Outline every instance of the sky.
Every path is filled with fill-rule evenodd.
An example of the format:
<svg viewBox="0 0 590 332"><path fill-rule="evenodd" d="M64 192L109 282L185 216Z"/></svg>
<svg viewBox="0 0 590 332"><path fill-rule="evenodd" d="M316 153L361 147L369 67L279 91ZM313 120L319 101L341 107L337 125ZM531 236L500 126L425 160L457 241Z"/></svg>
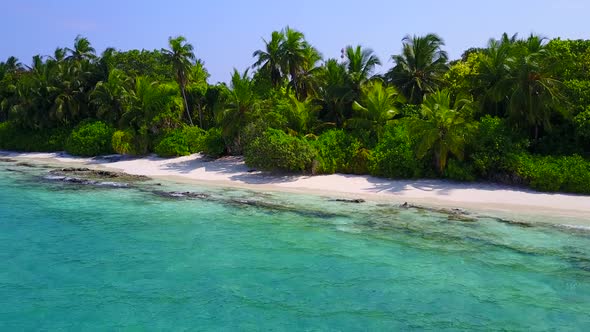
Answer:
<svg viewBox="0 0 590 332"><path fill-rule="evenodd" d="M490 38L497 38L504 32L525 36L534 33L550 38L590 39L589 0L499 0L493 1L445 0L400 1L372 0L357 1L305 0L286 1L274 0L246 0L240 1L218 0L203 1L159 0L20 0L3 2L0 23L0 62L12 55L17 57L25 64L29 64L34 54L51 55L56 47L71 47L77 34L87 37L99 53L109 46L120 50L139 49L159 49L167 47L168 37L182 35L194 46L196 55L205 62L205 66L211 75L209 82L228 81L233 68L243 71L253 63L252 52L264 48L263 38L270 39L271 32L287 26L304 32L307 40L321 52L325 58L339 58L342 47L359 44L373 49L384 64L377 71L382 73L392 67L391 54L400 54L403 36L436 33L446 41L445 49L452 59L458 58L469 47L484 47Z"/></svg>

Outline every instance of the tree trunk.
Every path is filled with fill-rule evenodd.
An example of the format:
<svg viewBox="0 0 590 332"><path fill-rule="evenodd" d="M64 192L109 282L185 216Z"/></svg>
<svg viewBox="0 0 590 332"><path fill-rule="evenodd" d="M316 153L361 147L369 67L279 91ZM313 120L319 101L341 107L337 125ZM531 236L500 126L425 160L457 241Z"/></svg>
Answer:
<svg viewBox="0 0 590 332"><path fill-rule="evenodd" d="M199 112L199 127L202 129L204 129L203 124L203 115L202 108L200 104L201 103L197 103L197 107Z"/></svg>
<svg viewBox="0 0 590 332"><path fill-rule="evenodd" d="M190 113L190 111L188 107L188 104L185 92L184 86L181 86L181 90L183 97L184 102L187 115L188 115L189 121L191 126L194 126Z"/></svg>

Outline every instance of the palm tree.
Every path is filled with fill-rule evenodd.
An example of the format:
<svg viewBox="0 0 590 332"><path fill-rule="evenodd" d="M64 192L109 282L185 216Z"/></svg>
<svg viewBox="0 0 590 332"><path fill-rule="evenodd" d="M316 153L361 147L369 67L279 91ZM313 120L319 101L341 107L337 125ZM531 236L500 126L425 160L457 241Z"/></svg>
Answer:
<svg viewBox="0 0 590 332"><path fill-rule="evenodd" d="M319 88L319 81L318 76L321 68L317 64L322 59L322 55L313 47L307 44L304 50L304 60L301 66L298 78L289 82L289 88L292 88L300 101L304 101L310 96L316 95Z"/></svg>
<svg viewBox="0 0 590 332"><path fill-rule="evenodd" d="M17 101L16 96L16 87L15 85L18 81L18 75L11 75L24 71L24 66L15 57L11 56L4 62L0 62L0 122L5 121L8 117L11 106Z"/></svg>
<svg viewBox="0 0 590 332"><path fill-rule="evenodd" d="M13 73L21 71L25 70L24 69L24 67L16 57L12 56L11 56L5 61L7 62L0 62L0 72L4 74L5 73ZM1 75L0 78L1 80Z"/></svg>
<svg viewBox="0 0 590 332"><path fill-rule="evenodd" d="M84 118L88 115L86 112L88 108L87 91L91 90L87 85L88 78L90 74L81 62L77 62L57 67L57 75L54 79L53 84L54 88L58 93L54 101L53 107L50 110L52 119L61 124L71 125L76 123L79 119Z"/></svg>
<svg viewBox="0 0 590 332"><path fill-rule="evenodd" d="M248 75L248 69L241 74L235 68L231 80L231 88L228 92L228 99L224 109L218 114L217 119L222 128L222 132L227 146L230 153L240 153L242 149L241 134L241 130L245 125L251 113L255 110L258 105L253 88L253 82Z"/></svg>
<svg viewBox="0 0 590 332"><path fill-rule="evenodd" d="M447 53L440 48L444 45L443 40L435 34L429 34L423 37L413 36L414 37L406 36L403 40L403 50L401 55L392 55L391 59L395 62L395 66L386 74L387 79L402 91L410 103L417 104L422 101L424 94L435 91L439 85L443 75L448 69L447 61L448 57Z"/></svg>
<svg viewBox="0 0 590 332"><path fill-rule="evenodd" d="M190 113L186 96L185 88L188 82L188 77L192 64L196 57L193 52L193 46L186 42L186 37L180 36L175 38L169 37L169 44L170 50L162 49L162 52L174 69L177 82L181 90L184 102L185 110L191 125L194 125ZM202 123L200 123L201 127Z"/></svg>
<svg viewBox="0 0 590 332"><path fill-rule="evenodd" d="M210 75L205 68L204 64L201 60L197 59L189 75L189 83L186 87L187 98L191 105L195 105L199 113L199 120L200 128L205 129L207 126L204 120L204 108L206 96L209 86L207 81Z"/></svg>
<svg viewBox="0 0 590 332"><path fill-rule="evenodd" d="M348 125L352 127L370 129L376 129L378 139L381 135L383 126L390 120L399 113L398 107L404 100L395 88L384 86L380 80L376 80L365 85L362 88L360 103L356 101L352 104L356 116L348 120Z"/></svg>
<svg viewBox="0 0 590 332"><path fill-rule="evenodd" d="M139 76L135 80L134 86L127 93L124 97L124 111L119 122L122 128L129 128L136 132L139 138L138 145L138 149L140 153L147 152L149 138L149 134L156 135L160 133L164 130L174 128L180 125L183 101L178 93L179 89L176 83L161 84L143 76Z"/></svg>
<svg viewBox="0 0 590 332"><path fill-rule="evenodd" d="M88 39L84 37L77 36L74 42L74 49L66 48L65 52L70 54L64 59L78 61L87 60L89 61L96 58L95 49L91 45ZM61 56L62 51L58 48L56 51L56 55ZM59 60L56 56L56 60L59 61Z"/></svg>
<svg viewBox="0 0 590 332"><path fill-rule="evenodd" d="M295 96L289 94L289 107L287 117L289 128L296 133L304 134L308 134L312 132L318 121L317 118L317 114L319 111L319 105L315 104L311 98L309 98L303 101L299 101Z"/></svg>
<svg viewBox="0 0 590 332"><path fill-rule="evenodd" d="M330 59L322 66L318 76L321 82L318 93L318 98L322 108L322 112L321 117L326 121L334 123L338 127L342 127L346 117L346 111L351 104L354 98L354 93L344 65L339 63L334 59Z"/></svg>
<svg viewBox="0 0 590 332"><path fill-rule="evenodd" d="M56 62L61 62L65 60L66 58L67 48L65 48L57 47L54 52L54 55L49 57Z"/></svg>
<svg viewBox="0 0 590 332"><path fill-rule="evenodd" d="M416 149L416 154L419 159L423 158L429 151L433 151L434 163L438 171L442 174L446 166L449 152L462 161L464 155L465 137L471 126L467 120L469 116L470 108L472 104L470 100L463 99L452 102L451 96L449 90L441 90L425 96L424 101L421 106L422 118L413 118L409 119L409 129L412 136L421 138L418 142Z"/></svg>
<svg viewBox="0 0 590 332"><path fill-rule="evenodd" d="M118 52L113 48L109 47L105 49L96 63L97 68L97 72L100 77L100 80L108 80L111 70L115 68L114 58Z"/></svg>
<svg viewBox="0 0 590 332"><path fill-rule="evenodd" d="M269 75L273 87L277 86L282 82L281 65L281 46L285 39L283 32L274 31L271 36L270 43L263 39L265 46L265 50L258 50L253 53L253 57L257 58L256 62L252 66L252 68L258 68Z"/></svg>
<svg viewBox="0 0 590 332"><path fill-rule="evenodd" d="M358 93L360 90L360 86L369 79L372 75L376 66L381 64L380 60L374 53L372 49L368 48L363 49L359 44L357 47L347 46L345 50L346 63L346 67L351 80Z"/></svg>
<svg viewBox="0 0 590 332"><path fill-rule="evenodd" d="M562 99L560 92L560 82L552 77L550 68L544 64L551 55L545 45L545 39L532 35L528 39L519 41L515 50L516 55L508 60L512 72L510 82L513 89L508 97L509 101L508 108L510 119L517 123L534 128L534 139L537 140L539 136L539 128L551 129L550 117L552 109L560 109L560 103Z"/></svg>
<svg viewBox="0 0 590 332"><path fill-rule="evenodd" d="M108 80L98 82L93 90L90 94L89 102L96 108L96 117L100 120L106 120L108 123L117 124L123 114L129 94L128 90L131 84L130 79L121 71L116 69L112 69L108 76Z"/></svg>
<svg viewBox="0 0 590 332"><path fill-rule="evenodd" d="M16 121L22 126L26 128L35 129L45 128L54 126L55 122L51 118L50 111L52 108L57 95L58 91L54 77L57 68L48 62L44 62L41 56L37 55L33 57L32 67L28 67L29 74L24 76L16 83L15 90L16 99L10 107L11 114L13 114Z"/></svg>
<svg viewBox="0 0 590 332"><path fill-rule="evenodd" d="M282 72L289 75L293 86L298 86L298 79L302 71L302 67L305 66L308 45L304 38L304 34L287 26L283 31L284 39L280 46L280 62Z"/></svg>
<svg viewBox="0 0 590 332"><path fill-rule="evenodd" d="M511 71L509 65L510 59L513 55L514 46L516 42L516 35L509 37L505 33L500 40L491 39L488 43L488 47L482 51L480 53L474 94L480 98L478 98L482 111L487 114L491 114L497 116L503 116L506 109L507 97L511 88L510 79Z"/></svg>

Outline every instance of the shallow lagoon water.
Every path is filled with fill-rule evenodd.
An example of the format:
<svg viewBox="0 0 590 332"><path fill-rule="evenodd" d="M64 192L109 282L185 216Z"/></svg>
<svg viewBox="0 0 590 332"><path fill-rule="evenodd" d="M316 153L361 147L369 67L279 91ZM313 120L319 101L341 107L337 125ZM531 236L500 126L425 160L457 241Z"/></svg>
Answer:
<svg viewBox="0 0 590 332"><path fill-rule="evenodd" d="M0 257L4 266L0 271L0 330L308 330L312 331L439 330L582 331L590 329L590 232L549 226L521 227L482 217L475 222L452 221L444 214L380 203L348 204L321 197L190 186L190 190L211 194L210 199L172 199L153 195L152 190L184 190L187 185L146 183L134 188L112 188L48 182L38 176L47 170L0 164ZM244 200L265 202L263 207L239 203Z"/></svg>

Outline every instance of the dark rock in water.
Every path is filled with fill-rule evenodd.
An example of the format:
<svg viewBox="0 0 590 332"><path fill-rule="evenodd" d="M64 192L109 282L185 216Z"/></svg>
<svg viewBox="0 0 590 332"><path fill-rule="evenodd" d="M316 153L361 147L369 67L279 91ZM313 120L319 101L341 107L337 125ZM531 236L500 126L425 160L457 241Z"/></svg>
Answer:
<svg viewBox="0 0 590 332"><path fill-rule="evenodd" d="M43 177L46 180L65 183L71 184L86 185L102 187L123 188L127 188L131 186L128 183L111 181L99 181L81 178L56 175L49 174Z"/></svg>
<svg viewBox="0 0 590 332"><path fill-rule="evenodd" d="M84 179L97 180L106 179L110 179L115 180L121 182L131 182L146 181L150 179L149 177L141 175L133 175L121 172L108 171L102 170L92 170L88 168L64 168L50 171L50 174L55 175L72 176Z"/></svg>
<svg viewBox="0 0 590 332"><path fill-rule="evenodd" d="M255 169L248 169L247 172L250 173L258 171Z"/></svg>
<svg viewBox="0 0 590 332"><path fill-rule="evenodd" d="M228 202L231 204L238 205L243 205L259 207L269 209L285 210L289 208L286 207L281 205L261 201L242 199L232 199Z"/></svg>
<svg viewBox="0 0 590 332"><path fill-rule="evenodd" d="M332 201L339 202L349 203L353 203L360 204L358 203L363 203L366 201L363 199L335 199Z"/></svg>
<svg viewBox="0 0 590 332"><path fill-rule="evenodd" d="M88 185L101 187L124 188L128 188L131 186L129 183L149 180L149 178L145 176L131 175L126 173L100 170L92 170L88 168L65 168L52 170L43 178L52 181L57 181L65 183L83 185Z"/></svg>
<svg viewBox="0 0 590 332"><path fill-rule="evenodd" d="M292 213L306 217L311 217L316 218L327 219L344 216L343 215L316 210L307 209L303 209L300 207L289 206L271 203L263 201L256 200L240 199L230 199L227 203L232 205L239 206L247 206L264 209L266 210L280 212L288 212Z"/></svg>
<svg viewBox="0 0 590 332"><path fill-rule="evenodd" d="M15 165L17 166L33 168L37 167L37 165L26 162L20 162Z"/></svg>
<svg viewBox="0 0 590 332"><path fill-rule="evenodd" d="M157 191L152 191L152 193L158 196L166 198L179 199L206 199L210 197L210 195L204 193L188 192L173 192L161 191L155 190Z"/></svg>
<svg viewBox="0 0 590 332"><path fill-rule="evenodd" d="M457 208L452 208L450 209L446 208L442 208L428 207L417 205L412 204L405 202L399 206L402 208L408 209L411 208L419 210L437 213L446 214L448 220L467 222L476 222L477 218L468 215L470 213L463 209Z"/></svg>
<svg viewBox="0 0 590 332"><path fill-rule="evenodd" d="M532 227L534 226L527 222L511 220L499 218L495 218L497 222L513 225L523 227Z"/></svg>
<svg viewBox="0 0 590 332"><path fill-rule="evenodd" d="M24 173L26 173L22 170L9 168L4 169L9 172Z"/></svg>
<svg viewBox="0 0 590 332"><path fill-rule="evenodd" d="M9 158L2 158L4 157L0 158L0 162L17 162L17 160Z"/></svg>
<svg viewBox="0 0 590 332"><path fill-rule="evenodd" d="M448 220L456 221L469 222L475 222L478 220L475 218L460 214L452 214L447 216Z"/></svg>

